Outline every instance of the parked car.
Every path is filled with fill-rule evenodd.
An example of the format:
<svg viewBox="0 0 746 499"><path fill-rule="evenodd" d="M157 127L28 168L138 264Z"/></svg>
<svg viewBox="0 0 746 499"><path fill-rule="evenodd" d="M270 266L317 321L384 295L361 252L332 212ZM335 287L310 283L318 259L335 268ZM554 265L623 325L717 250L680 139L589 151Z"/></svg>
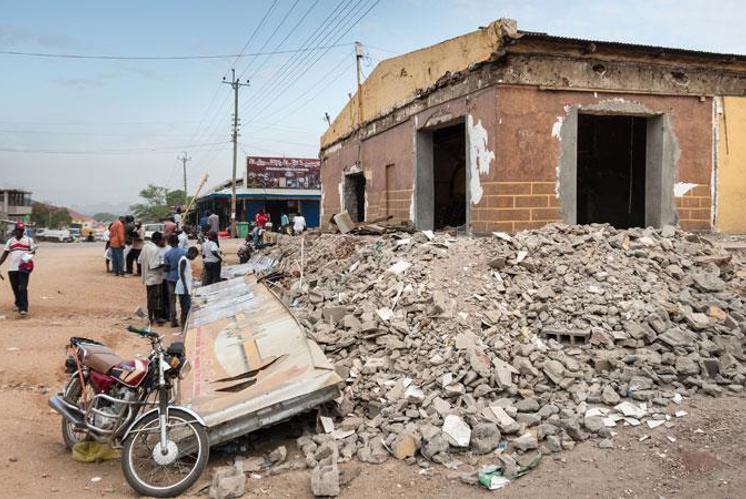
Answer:
<svg viewBox="0 0 746 499"><path fill-rule="evenodd" d="M143 228L145 240L150 240L153 233L157 231L162 233L164 229L164 223L150 223L148 224L143 224Z"/></svg>
<svg viewBox="0 0 746 499"><path fill-rule="evenodd" d="M60 242L72 242L76 239L74 237L68 229L56 229L40 228L36 230L34 235L35 239L40 240Z"/></svg>

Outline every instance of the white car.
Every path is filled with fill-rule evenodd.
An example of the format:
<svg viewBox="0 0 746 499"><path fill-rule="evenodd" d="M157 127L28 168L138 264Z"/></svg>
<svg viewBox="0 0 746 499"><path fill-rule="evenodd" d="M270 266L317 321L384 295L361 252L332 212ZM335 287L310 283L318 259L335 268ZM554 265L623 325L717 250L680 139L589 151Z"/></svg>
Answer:
<svg viewBox="0 0 746 499"><path fill-rule="evenodd" d="M164 223L151 223L147 224L143 224L144 238L146 240L150 240L154 232L159 232L163 233L164 227Z"/></svg>
<svg viewBox="0 0 746 499"><path fill-rule="evenodd" d="M71 233L68 229L58 229L38 228L34 233L34 238L41 241L42 240L60 242L73 242L74 238Z"/></svg>

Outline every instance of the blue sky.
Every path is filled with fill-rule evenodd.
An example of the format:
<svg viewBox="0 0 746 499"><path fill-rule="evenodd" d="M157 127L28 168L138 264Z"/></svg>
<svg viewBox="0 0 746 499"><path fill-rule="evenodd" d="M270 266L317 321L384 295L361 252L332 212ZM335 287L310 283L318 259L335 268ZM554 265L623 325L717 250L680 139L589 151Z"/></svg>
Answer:
<svg viewBox="0 0 746 499"><path fill-rule="evenodd" d="M465 33L500 17L517 18L520 29L585 38L613 40L746 54L746 6L741 2L679 0L607 2L596 1L382 0L355 26L352 22L377 0L127 1L0 1L0 50L54 53L136 56L226 54L249 53L299 48L304 45L332 44L337 39L342 46L310 53L183 61L119 61L36 58L0 54L0 184L23 186L35 192L35 198L90 210L123 207L136 201L138 191L149 182L177 189L182 183L178 155L185 149L193 159L188 165L190 189L206 171L212 185L229 177L231 165L229 132L231 110L230 87L219 82L233 64L252 85L241 90L241 157L247 155L317 156L319 135L325 130L324 112L334 117L355 87L353 40L360 40L366 47L365 75L382 59ZM331 13L341 12L340 19L314 41L308 39Z"/></svg>

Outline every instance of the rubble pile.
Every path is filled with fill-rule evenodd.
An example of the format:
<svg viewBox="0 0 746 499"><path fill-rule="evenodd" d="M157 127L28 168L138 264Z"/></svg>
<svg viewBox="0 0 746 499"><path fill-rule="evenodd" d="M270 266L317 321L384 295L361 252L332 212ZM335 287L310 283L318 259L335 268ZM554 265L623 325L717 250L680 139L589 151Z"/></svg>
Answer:
<svg viewBox="0 0 746 499"><path fill-rule="evenodd" d="M745 379L743 343L746 320L742 279L734 273L731 254L722 253L706 239L674 228L618 230L606 225L572 226L554 224L513 236L497 233L491 238L458 238L426 232L365 237L322 235L305 238L302 281L298 237L278 268L289 276L275 284L307 330L323 348L347 383L339 400L336 427L325 434L301 437L298 443L319 484L332 466L355 457L365 462L380 463L392 456L428 467L430 461L449 465L463 450L480 455L499 450L506 477L519 476L527 457L573 448L577 442L595 438L601 447L613 447L613 427L670 425L681 412L675 409L684 397L742 392Z"/></svg>

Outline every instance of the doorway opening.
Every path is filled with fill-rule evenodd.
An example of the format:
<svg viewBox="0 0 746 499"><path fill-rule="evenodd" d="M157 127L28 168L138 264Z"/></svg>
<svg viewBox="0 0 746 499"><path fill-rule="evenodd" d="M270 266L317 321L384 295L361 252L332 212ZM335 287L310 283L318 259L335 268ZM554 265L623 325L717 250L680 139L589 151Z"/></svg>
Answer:
<svg viewBox="0 0 746 499"><path fill-rule="evenodd" d="M433 131L433 166L432 170L434 195L433 200L434 229L441 229L445 227L462 227L466 222L466 151L465 128L464 123L453 125Z"/></svg>
<svg viewBox="0 0 746 499"><path fill-rule="evenodd" d="M577 224L608 223L617 228L645 227L646 176L647 118L631 116L579 114L577 128Z"/></svg>
<svg viewBox="0 0 746 499"><path fill-rule="evenodd" d="M365 222L365 187L366 181L363 172L346 174L344 185L344 194L345 208L354 222Z"/></svg>

